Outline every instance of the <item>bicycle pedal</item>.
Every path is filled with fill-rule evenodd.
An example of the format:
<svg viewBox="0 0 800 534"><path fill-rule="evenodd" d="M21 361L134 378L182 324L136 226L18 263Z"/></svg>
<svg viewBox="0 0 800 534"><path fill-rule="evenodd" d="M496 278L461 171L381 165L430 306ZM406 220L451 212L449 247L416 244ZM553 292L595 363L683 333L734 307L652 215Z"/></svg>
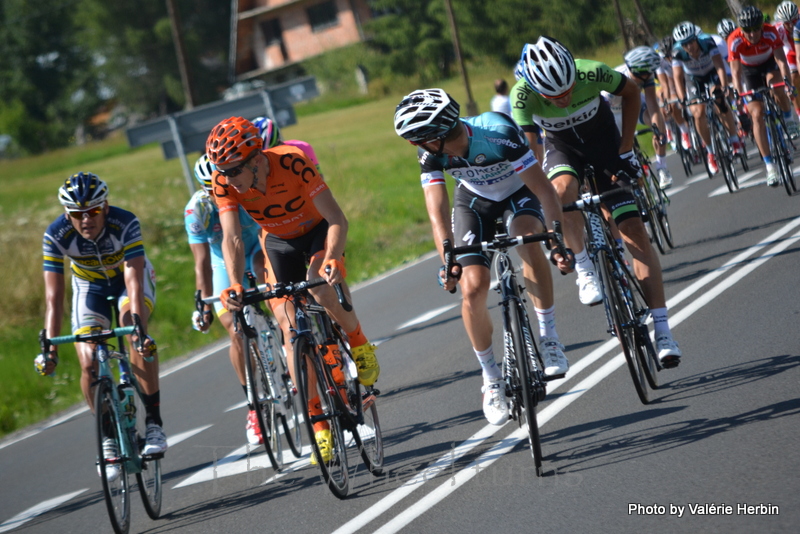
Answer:
<svg viewBox="0 0 800 534"><path fill-rule="evenodd" d="M159 460L164 458L164 454L163 452L161 453L157 453L146 455L142 455L142 460L146 461L150 461Z"/></svg>
<svg viewBox="0 0 800 534"><path fill-rule="evenodd" d="M678 367L680 363L680 357L674 356L669 356L660 361L662 368L667 369L673 369Z"/></svg>
<svg viewBox="0 0 800 534"><path fill-rule="evenodd" d="M566 376L566 372L561 374L555 375L543 375L543 379L546 383L553 380L562 379Z"/></svg>

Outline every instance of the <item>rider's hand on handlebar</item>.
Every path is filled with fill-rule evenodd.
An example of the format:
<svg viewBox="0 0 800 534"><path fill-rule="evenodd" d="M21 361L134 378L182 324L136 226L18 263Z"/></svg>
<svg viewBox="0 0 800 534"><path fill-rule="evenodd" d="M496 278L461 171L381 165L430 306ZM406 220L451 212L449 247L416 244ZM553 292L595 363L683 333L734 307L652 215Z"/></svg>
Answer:
<svg viewBox="0 0 800 534"><path fill-rule="evenodd" d="M238 311L242 309L241 300L244 290L242 284L236 283L221 292L220 296L220 300L223 306L226 309L230 311ZM230 296L232 292L234 295Z"/></svg>
<svg viewBox="0 0 800 534"><path fill-rule="evenodd" d="M53 374L58 362L58 355L55 350L51 350L49 354L40 354L35 358L34 363L35 369L38 374L42 376L48 376Z"/></svg>
<svg viewBox="0 0 800 534"><path fill-rule="evenodd" d="M443 264L439 269L437 278L439 285L448 291L453 292L462 273L462 268L461 264L456 262L453 265L450 271L450 276L445 275L446 268Z"/></svg>
<svg viewBox="0 0 800 534"><path fill-rule="evenodd" d="M192 317L192 324L194 329L203 333L208 333L210 326L213 322L214 316L212 310L205 310L201 313L199 310L194 310Z"/></svg>
<svg viewBox="0 0 800 534"><path fill-rule="evenodd" d="M615 182L620 180L628 184L631 179L635 180L641 173L641 166L633 150L620 154L620 158L622 164L620 169L612 179Z"/></svg>
<svg viewBox="0 0 800 534"><path fill-rule="evenodd" d="M331 285L339 284L343 283L346 276L346 271L343 261L336 259L330 259L324 263L323 267L320 271L320 275Z"/></svg>

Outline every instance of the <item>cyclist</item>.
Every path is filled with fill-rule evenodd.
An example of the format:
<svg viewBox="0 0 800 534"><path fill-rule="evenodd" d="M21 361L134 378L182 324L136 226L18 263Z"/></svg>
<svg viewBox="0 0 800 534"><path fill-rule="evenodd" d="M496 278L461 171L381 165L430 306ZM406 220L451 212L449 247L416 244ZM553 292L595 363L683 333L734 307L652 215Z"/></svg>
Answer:
<svg viewBox="0 0 800 534"><path fill-rule="evenodd" d="M43 265L46 303L45 326L48 338L60 336L65 294L64 260L69 257L71 265L72 300L71 325L73 335L88 333L97 328L112 329L112 304L118 308L119 325L124 326L133 325L132 314L139 314L145 336L142 351L132 350L130 354L131 365L141 384L146 412L146 443L142 453L148 455L165 453L167 442L162 427L157 356L153 340L146 335L148 319L155 305L155 273L143 246L139 221L133 213L108 204L108 185L93 173L79 172L67 178L58 191L58 197L66 212L55 219L45 231L43 239ZM93 393L96 367L93 356L94 344L77 342L75 346L81 367L80 385L87 404L94 411ZM52 346L49 354L39 355L34 364L41 375L53 374L58 361L57 346ZM110 458L118 457L118 444L108 437L103 445L105 457ZM108 296L115 299L111 305Z"/></svg>
<svg viewBox="0 0 800 534"><path fill-rule="evenodd" d="M534 133L535 134L536 142L531 145L531 149L539 162L543 161L544 156L542 131L537 127ZM515 80L517 81L523 77L523 65L521 60L516 63L514 72ZM513 121L513 112L511 117ZM510 99L509 101L509 107L510 105Z"/></svg>
<svg viewBox="0 0 800 534"><path fill-rule="evenodd" d="M529 139L534 121L545 131L545 146L546 156L543 168L559 195L562 205L577 200L586 163L596 167L596 188L599 193L612 189L614 184L606 172L638 177L640 170L632 149L636 124L640 109L640 89L636 83L603 63L582 59L575 60L567 48L555 39L541 35L535 44L525 44L522 54L525 65L524 78L517 83L512 92L512 106L514 117ZM623 194L607 205L634 260L634 271L642 286L653 316L657 351L664 367L673 367L679 364L681 352L670 331L660 265L632 196ZM574 251L581 303L592 305L601 302L602 297L593 264L583 244L584 224L580 213L564 213L564 232L566 245ZM602 91L622 96L622 129L618 130L608 104L601 96Z"/></svg>
<svg viewBox="0 0 800 534"><path fill-rule="evenodd" d="M738 16L739 27L728 36L729 54L734 88L740 93L745 91L763 87L766 79L767 84L778 81L781 74L786 84L786 90L774 91L774 95L779 106L783 112L788 132L792 138L796 138L799 132L797 124L793 117L791 104L786 91L793 91L789 79L790 74L778 33L772 25L764 24L762 11L753 6L745 6ZM747 96L747 108L751 117L754 138L767 168L767 183L771 186L778 186L780 182L777 171L772 159L767 137L763 103L760 95Z"/></svg>
<svg viewBox="0 0 800 534"><path fill-rule="evenodd" d="M643 118L646 114L650 123L659 130L660 136L654 135L652 141L656 156L655 168L659 178L659 185L663 190L671 187L673 180L666 164L666 128L658 101L656 86L656 78L666 79L666 72L669 67L651 47L641 46L631 50L624 55L624 64L614 69L635 82L641 89L642 110L640 114L639 122L645 124ZM622 96L603 93L614 113L617 127L621 129L622 125ZM668 86L668 82L664 81L661 85Z"/></svg>
<svg viewBox="0 0 800 534"><path fill-rule="evenodd" d="M657 51L664 61L664 69L665 75L664 80L666 83L662 84L661 93L661 97L663 101L664 116L671 114L681 133L681 144L685 150L691 149L691 140L687 123L684 119L681 105L677 98L677 94L672 67L672 51L674 47L674 40L671 34L662 39L657 46ZM667 127L668 141L673 144L673 150L676 140L672 139L672 131Z"/></svg>
<svg viewBox="0 0 800 534"><path fill-rule="evenodd" d="M783 44L784 53L791 73L791 80L794 87L800 86L800 74L798 74L798 69L793 35L797 24L800 20L800 14L795 3L787 0L778 5L774 17L776 30L777 30ZM796 115L800 116L800 95L795 94L792 99Z"/></svg>
<svg viewBox="0 0 800 534"><path fill-rule="evenodd" d="M558 198L525 140L519 134L518 126L504 114L489 112L473 117L459 118L459 104L442 89L416 90L404 97L396 108L394 119L396 133L418 147L422 186L436 246L443 259L443 240L450 239L456 247L493 239L496 218L502 217L509 235L525 235L543 232L563 217ZM462 314L464 325L482 369L483 383L483 411L490 424L501 425L508 419L509 413L502 372L495 362L492 344L492 323L487 304L490 282L490 257L484 253L460 255L455 271L446 275L441 268L439 282L447 290L453 289L459 276L463 293ZM546 375L563 375L568 369L568 363L556 330L551 270L542 248L537 242L516 247L522 261L525 281L539 321L540 339ZM458 185L454 194L452 218L444 171L454 177ZM568 259L556 253L559 269L570 270Z"/></svg>
<svg viewBox="0 0 800 534"><path fill-rule="evenodd" d="M184 219L189 245L193 254L196 288L200 290L203 298L218 294L231 285L225 267L221 246L223 237L218 209L211 191L214 166L209 161L207 155L203 154L197 161L194 167L194 174L202 188L193 194L184 211ZM247 389L244 362L244 350L239 335L235 332L232 316L219 302L213 306L206 304L202 313L195 311L192 317L192 322L195 329L204 333L208 332L215 312L230 337L229 357L246 397ZM246 270L250 272L259 280L264 280L263 264L264 260L259 241L260 228L250 216L240 207L238 212L245 255ZM254 406L249 406L246 424L246 436L249 443L255 445L264 443Z"/></svg>
<svg viewBox="0 0 800 534"><path fill-rule="evenodd" d="M684 21L675 26L673 33L675 44L673 51L673 70L679 99L689 105L699 134L707 150L707 161L711 175L719 172L716 156L711 149L712 145L706 113L705 103L691 103L703 96L706 89L713 96L718 113L728 132L729 139L735 153L741 152L742 148L737 132L732 112L727 103L724 93L728 87L728 78L725 68L725 64L712 37L698 33L698 29L692 22Z"/></svg>
<svg viewBox="0 0 800 534"><path fill-rule="evenodd" d="M718 22L716 29L718 34L727 42L728 37L736 28L736 23L731 19L727 18L723 18Z"/></svg>
<svg viewBox="0 0 800 534"><path fill-rule="evenodd" d="M222 248L224 260L230 281L241 280L244 273L244 254L238 211L240 204L262 228L260 237L269 284L287 283L323 275L329 284L311 290L314 297L346 332L358 370L359 381L368 386L373 385L381 373L374 347L364 335L355 311L345 312L337 298L332 285L341 283L346 291L344 253L348 222L341 209L313 164L301 150L291 145L262 150L263 142L256 127L251 122L239 117L232 117L222 121L212 129L207 140L206 150L209 160L217 168L213 174L213 194L218 206L223 234ZM329 461L332 454L332 436L326 420L314 424L316 440L325 462ZM221 299L225 308L232 311L241 310L242 285L237 282L222 292ZM291 322L295 319L290 302L284 302L286 313L275 313L287 340L291 338ZM309 416L322 414L319 396L309 396ZM294 372L293 355L290 345L288 351L290 372ZM236 298L229 298L229 291L235 292Z"/></svg>

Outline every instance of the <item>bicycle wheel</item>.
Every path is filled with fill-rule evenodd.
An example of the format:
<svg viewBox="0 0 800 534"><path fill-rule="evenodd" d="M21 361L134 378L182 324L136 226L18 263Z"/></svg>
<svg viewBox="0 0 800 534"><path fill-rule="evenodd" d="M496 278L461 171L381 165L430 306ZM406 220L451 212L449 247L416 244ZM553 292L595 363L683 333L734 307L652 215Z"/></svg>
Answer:
<svg viewBox="0 0 800 534"><path fill-rule="evenodd" d="M718 118L714 116L712 121L713 127L712 133L714 137L714 141L716 152L719 156L718 163L727 187L730 193L734 193L738 188L738 182L735 167L733 163L732 149L727 138L727 134Z"/></svg>
<svg viewBox="0 0 800 534"><path fill-rule="evenodd" d="M531 373L528 352L525 343L525 338L523 330L522 315L519 308L519 302L504 306L504 314L508 315L503 322L508 326L510 336L512 353L515 361L516 379L514 384L515 394L521 397L522 405L528 428L529 446L534 462L537 476L543 476L542 460L543 461L538 423L536 415L536 407L538 403L538 399Z"/></svg>
<svg viewBox="0 0 800 534"><path fill-rule="evenodd" d="M145 511L151 519L158 519L160 515L162 502L162 474L160 462L160 457L142 457L141 471L135 475ZM146 444L145 440L146 434L146 412L141 394L138 390L135 395L136 417L136 430L134 442L140 455Z"/></svg>
<svg viewBox="0 0 800 534"><path fill-rule="evenodd" d="M648 383L651 389L658 389L660 386L657 373L660 369L655 349L649 335L648 329L645 324L641 324L636 327L635 335L636 337L636 350L638 358Z"/></svg>
<svg viewBox="0 0 800 534"><path fill-rule="evenodd" d="M280 331L274 322L270 321L271 339L269 349L272 353L276 368L275 378L278 386L281 399L281 406L282 412L280 416L286 440L293 455L299 459L302 455L302 422L303 412L297 389L293 383L289 371L285 351L281 343Z"/></svg>
<svg viewBox="0 0 800 534"><path fill-rule="evenodd" d="M304 336L298 336L294 342L294 354L297 383L302 406L308 406L309 396L308 389L313 382L317 383L312 393L320 398L322 414L314 417L306 415L304 419L311 446L311 454L317 458L319 467L324 481L335 496L339 498L344 498L348 495L350 486L350 478L346 442L341 422L335 408L336 402L331 392L336 389L327 387L326 378L313 349ZM320 421L328 421L333 441L333 449L331 457L328 461L322 461L322 456L315 438L314 423Z"/></svg>
<svg viewBox="0 0 800 534"><path fill-rule="evenodd" d="M243 339L245 348L244 353L247 388L248 404L256 413L259 427L265 448L272 467L275 471L280 471L283 464L279 433L275 421L275 407L259 348L257 338L247 338L242 332L241 337Z"/></svg>
<svg viewBox="0 0 800 534"><path fill-rule="evenodd" d="M621 273L616 273L611 260L604 251L599 251L597 262L608 302L608 306L614 332L620 343L638 396L643 404L649 404L649 396L646 384L645 372L636 354L636 334L635 323L630 305L625 290L621 285L621 280L616 276L622 277Z"/></svg>
<svg viewBox="0 0 800 534"><path fill-rule="evenodd" d="M674 248L674 242L668 217L667 208L670 202L666 192L657 187L652 187L656 219L660 229L662 237L669 248Z"/></svg>
<svg viewBox="0 0 800 534"><path fill-rule="evenodd" d="M790 145L790 141L785 133L786 129L781 129L780 132L779 142L780 150L778 153L779 165L781 169L781 173L784 179L783 181L785 189L788 195L791 196L796 192L796 186L791 165L791 155L788 148Z"/></svg>
<svg viewBox="0 0 800 534"><path fill-rule="evenodd" d="M652 189L657 188L657 181L650 168L648 168L647 172L643 179L642 188L642 197L646 205L642 207L647 211L647 220L645 224L652 241L655 245L663 256L666 252L663 238L659 230L658 218L658 214L655 202L655 193Z"/></svg>
<svg viewBox="0 0 800 534"><path fill-rule="evenodd" d="M128 481L128 473L125 460L120 453L123 436L119 435L121 424L115 402L114 387L110 380L104 379L97 384L95 392L95 414L97 432L98 458L97 463L101 479L106 506L113 529L118 534L127 534L130 524L130 495ZM104 445L105 440L113 440L117 448L117 456L113 458L105 458Z"/></svg>

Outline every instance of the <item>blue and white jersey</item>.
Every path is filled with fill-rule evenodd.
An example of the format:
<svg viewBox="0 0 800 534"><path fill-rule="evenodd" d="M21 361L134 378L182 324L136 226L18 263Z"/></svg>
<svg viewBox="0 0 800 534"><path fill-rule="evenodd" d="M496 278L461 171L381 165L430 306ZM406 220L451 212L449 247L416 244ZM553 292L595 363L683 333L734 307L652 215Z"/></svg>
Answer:
<svg viewBox="0 0 800 534"><path fill-rule="evenodd" d="M420 148L418 152L418 157L421 169L421 182L423 187L438 184L445 184L444 171L448 172L459 184L475 194L493 201L502 201L525 185L518 174L536 164L537 160L518 126L508 117L503 114L495 112L488 112L477 116L460 119L467 131L469 142L469 149L465 158L444 155L438 157Z"/></svg>
<svg viewBox="0 0 800 534"><path fill-rule="evenodd" d="M692 58L684 49L680 44L676 43L673 49L673 54L672 63L673 67L682 67L685 73L694 77L702 77L710 73L715 70L713 56L719 56L720 52L714 40L711 36L702 33L697 40L701 51L698 58Z"/></svg>
<svg viewBox="0 0 800 534"><path fill-rule="evenodd" d="M64 257L71 259L71 270L76 277L92 282L106 282L123 273L125 261L141 256L146 256L143 245L139 220L133 213L111 205L106 216L104 228L95 241L84 239L73 226L67 214L63 214L50 224L43 237L43 270L64 275Z"/></svg>
<svg viewBox="0 0 800 534"><path fill-rule="evenodd" d="M189 244L199 244L208 243L213 257L222 259L223 255L221 246L223 235L219 217L219 212L206 192L202 189L195 192L187 204L184 213L184 220ZM259 247L258 239L260 227L246 212L243 208L239 205L239 220L242 230L242 237L245 253Z"/></svg>

